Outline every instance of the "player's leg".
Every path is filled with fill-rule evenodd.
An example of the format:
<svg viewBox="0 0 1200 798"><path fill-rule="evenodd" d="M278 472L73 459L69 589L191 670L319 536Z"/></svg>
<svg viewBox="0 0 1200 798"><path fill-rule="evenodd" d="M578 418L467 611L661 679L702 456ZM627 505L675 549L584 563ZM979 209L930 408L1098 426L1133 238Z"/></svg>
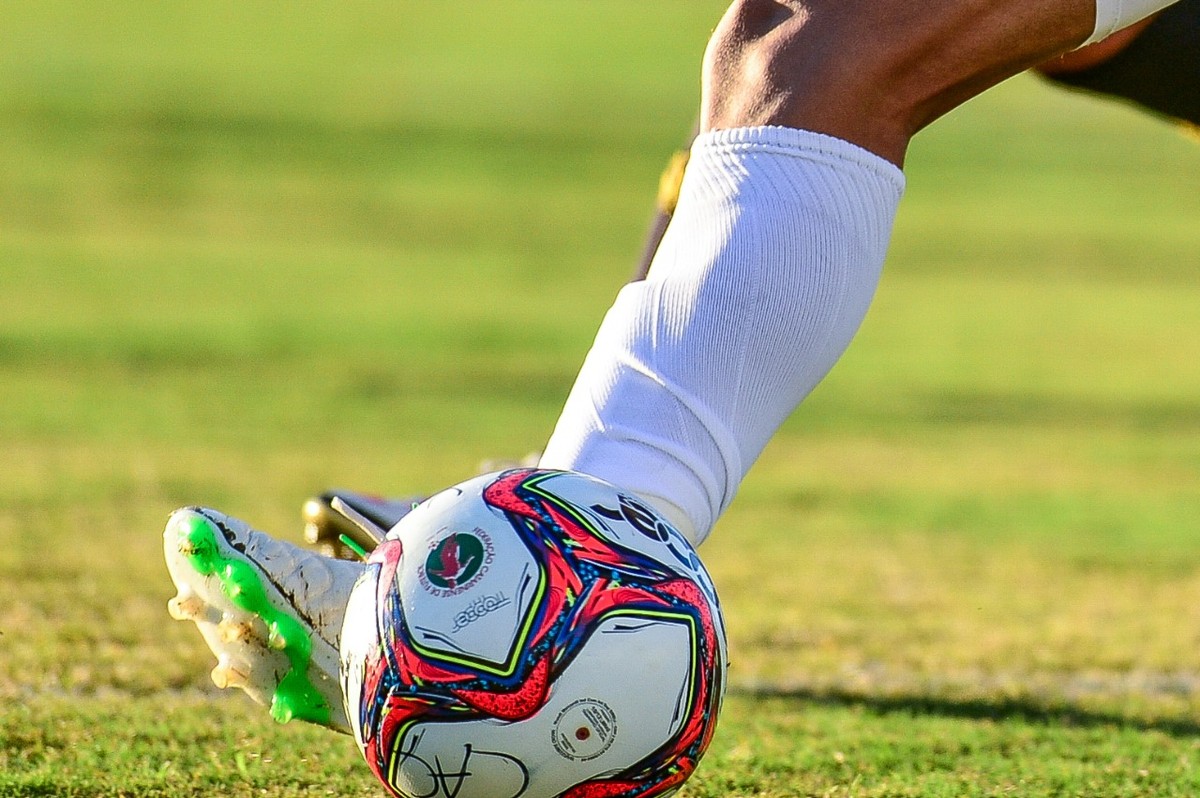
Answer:
<svg viewBox="0 0 1200 798"><path fill-rule="evenodd" d="M306 540L320 551L333 556L352 558L356 556L354 549L343 542L343 537L349 537L355 546L370 548L372 543L357 529L332 508L330 501L334 495L340 496L355 508L382 526L389 527L399 520L411 506L411 499L386 499L345 491L330 491L307 500L303 508ZM634 283L645 278L676 207L689 150L685 149L673 155L661 177L655 210L641 255L632 277ZM689 148L698 131L694 130L686 142ZM1114 37L1098 48L1110 47L1118 37ZM779 4L780 8L786 11L786 4Z"/></svg>
<svg viewBox="0 0 1200 798"><path fill-rule="evenodd" d="M774 124L825 133L855 144L900 165L910 137L938 117L1001 80L1080 45L1106 31L1142 17L1169 3L1151 1L1116 3L1133 18L1109 19L1113 10L1097 7L1093 0L1033 0L1029 2L889 0L879 2L823 0L747 0L733 4L709 50L705 124L709 129Z"/></svg>
<svg viewBox="0 0 1200 798"><path fill-rule="evenodd" d="M1200 125L1200 0L1183 0L1151 18L1093 46L1055 58L1039 67L1040 72L1058 84L1132 101L1154 112Z"/></svg>
<svg viewBox="0 0 1200 798"><path fill-rule="evenodd" d="M1037 67L1039 73L1063 85L1135 101L1153 111L1200 125L1200 0L1183 0L1170 7L1088 46L1063 53ZM684 149L673 154L661 176L655 212L633 279L644 279L676 206L689 148L698 131L693 130Z"/></svg>
<svg viewBox="0 0 1200 798"><path fill-rule="evenodd" d="M646 280L625 287L603 323L543 457L542 465L590 472L640 494L699 542L732 499L744 475L780 423L832 367L858 328L875 290L902 185L900 166L913 133L992 84L1157 10L1126 1L1127 18L1084 0L738 0L721 22L706 54L702 134L694 147L678 209Z"/></svg>
<svg viewBox="0 0 1200 798"><path fill-rule="evenodd" d="M975 7L955 16L934 8L926 17L943 19L941 27L910 19L909 7L903 4L882 4L882 22L922 31L922 43L905 48L879 47L880 34L867 37L860 31L842 41L835 32L839 23L819 25L828 15L821 5L778 2L766 4L737 4L728 19L733 27L767 18L772 14L795 16L811 13L817 16L811 41L837 42L831 48L853 54L849 59L831 59L819 48L809 48L797 62L807 69L812 61L821 61L828 71L843 73L857 71L879 90L874 96L894 94L894 104L913 116L900 126L882 116L875 122L892 125L890 137L905 143L910 133L966 96L1007 75L1039 52L1058 52L1083 33L1079 23L1072 34L1058 22L1045 26L1050 33L1032 38L1023 33L1032 19L1056 20L1067 11L1049 12L1051 5L1027 10L1027 17L1015 18L1008 9L1000 9L1002 36L994 42L997 23ZM1044 71L1080 73L1077 80L1099 90L1139 97L1148 106L1194 120L1200 95L1200 50L1195 39L1200 33L1200 0L1186 0L1156 17L1133 25L1090 46L1068 52L1041 66ZM345 534L367 549L372 543L329 506L330 493L310 499L304 506L306 538L321 551L349 558L356 554L338 539ZM661 179L656 210L633 280L644 279L675 210L687 155L685 150L673 156ZM842 104L846 97L873 97L859 89L835 90L836 81L821 80L824 87L809 108L814 128L838 132L868 147L869 135L859 139L845 124L822 127L818 111L830 96L846 117L868 121L887 105L875 99L853 106ZM381 499L342 492L352 506L388 527L411 507L411 499ZM1092 39L1097 39L1161 5L1153 0L1137 0L1122 7L1128 17L1116 17L1111 9L1093 13ZM957 75L943 67L947 64L992 64L981 74ZM1102 67L1103 75L1093 70L1124 51L1136 38L1143 42L1119 59L1121 68ZM938 63L920 64L921 47L939 54ZM876 19L865 10L841 9L843 17ZM1133 86L1127 90L1109 85L1114 71ZM954 57L940 57L949 39L957 42ZM785 31L772 31L778 40L789 37ZM1144 39L1138 35L1153 22L1153 27ZM717 93L731 97L734 93L718 88ZM908 81L893 81L907 72ZM913 104L913 89L922 102ZM871 56L858 59L864 48ZM1015 35L1022 46L1012 46Z"/></svg>

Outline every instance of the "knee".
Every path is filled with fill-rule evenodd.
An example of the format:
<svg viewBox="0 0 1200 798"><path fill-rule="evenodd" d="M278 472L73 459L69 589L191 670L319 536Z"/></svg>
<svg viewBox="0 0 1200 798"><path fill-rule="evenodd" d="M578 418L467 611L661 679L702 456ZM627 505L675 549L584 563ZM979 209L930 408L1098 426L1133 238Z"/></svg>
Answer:
<svg viewBox="0 0 1200 798"><path fill-rule="evenodd" d="M710 129L767 124L757 118L754 108L760 104L769 92L761 74L765 55L762 40L763 35L779 23L775 19L787 9L775 0L735 0L721 20L710 39L705 53L702 80L702 127Z"/></svg>
<svg viewBox="0 0 1200 798"><path fill-rule="evenodd" d="M820 31L810 26L810 12L803 5L785 0L735 0L714 32L705 54L703 124L712 128L786 123L787 99L801 91L807 71L803 62L821 48Z"/></svg>
<svg viewBox="0 0 1200 798"><path fill-rule="evenodd" d="M761 125L780 125L807 129L847 140L899 164L913 135L925 125L989 87L1082 41L1094 22L1094 11L1088 3L1044 0L997 4L995 0L735 0L712 37L706 56L702 120L705 129Z"/></svg>
<svg viewBox="0 0 1200 798"><path fill-rule="evenodd" d="M880 133L902 115L889 113L886 102L899 96L891 89L895 63L904 59L898 52L905 38L876 35L871 30L873 16L868 5L877 6L878 0L837 0L831 3L794 0L735 0L714 32L705 55L702 124L705 129L766 125L797 127L841 137L891 158L893 154L880 151L893 145L880 143ZM894 125L896 135L889 139L903 138L900 125Z"/></svg>

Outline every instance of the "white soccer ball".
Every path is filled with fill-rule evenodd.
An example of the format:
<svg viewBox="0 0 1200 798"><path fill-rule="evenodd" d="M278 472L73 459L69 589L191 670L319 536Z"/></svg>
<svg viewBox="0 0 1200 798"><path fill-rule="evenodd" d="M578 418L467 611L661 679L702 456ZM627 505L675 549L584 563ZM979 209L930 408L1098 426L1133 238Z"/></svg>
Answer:
<svg viewBox="0 0 1200 798"><path fill-rule="evenodd" d="M714 587L691 545L674 528L634 497L602 481L574 472L519 470L479 477L431 497L404 518L370 557L371 566L353 590L342 636L342 679L354 736L372 770L393 794L407 798L512 798L662 796L674 792L691 774L711 738L724 691L726 663L724 627Z"/></svg>

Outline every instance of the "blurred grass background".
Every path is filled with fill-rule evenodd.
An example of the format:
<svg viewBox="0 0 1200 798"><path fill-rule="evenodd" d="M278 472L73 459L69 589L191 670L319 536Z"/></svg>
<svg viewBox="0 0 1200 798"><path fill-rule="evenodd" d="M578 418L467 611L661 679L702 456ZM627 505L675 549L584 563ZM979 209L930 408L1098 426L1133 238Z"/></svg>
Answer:
<svg viewBox="0 0 1200 798"><path fill-rule="evenodd" d="M301 500L330 485L410 494L462 480L482 458L522 455L544 441L596 326L639 251L658 171L694 119L700 53L723 2L486 0L455 9L420 2L19 2L0 3L0 795L368 794L374 790L349 741L269 722L238 696L216 695L206 678L210 658L192 629L168 621L159 529L175 505L206 503L298 540ZM731 634L734 688L713 751L688 795L1175 795L1194 794L1200 675L1200 412L1197 145L1156 119L1017 78L919 136L908 161L909 188L879 298L848 356L773 442L703 553L723 593Z"/></svg>

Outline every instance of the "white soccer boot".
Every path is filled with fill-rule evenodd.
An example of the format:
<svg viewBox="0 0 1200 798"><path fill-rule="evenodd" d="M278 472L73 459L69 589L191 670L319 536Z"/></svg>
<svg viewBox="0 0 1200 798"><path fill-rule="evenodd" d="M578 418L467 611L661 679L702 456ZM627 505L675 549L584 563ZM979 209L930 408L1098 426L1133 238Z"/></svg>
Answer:
<svg viewBox="0 0 1200 798"><path fill-rule="evenodd" d="M172 618L194 622L218 660L211 677L219 688L238 687L267 707L278 722L301 719L349 734L339 676L339 638L350 592L365 567L362 563L333 559L273 538L240 521L208 509L188 508L175 511L163 532L166 564L179 593L167 603Z"/></svg>

